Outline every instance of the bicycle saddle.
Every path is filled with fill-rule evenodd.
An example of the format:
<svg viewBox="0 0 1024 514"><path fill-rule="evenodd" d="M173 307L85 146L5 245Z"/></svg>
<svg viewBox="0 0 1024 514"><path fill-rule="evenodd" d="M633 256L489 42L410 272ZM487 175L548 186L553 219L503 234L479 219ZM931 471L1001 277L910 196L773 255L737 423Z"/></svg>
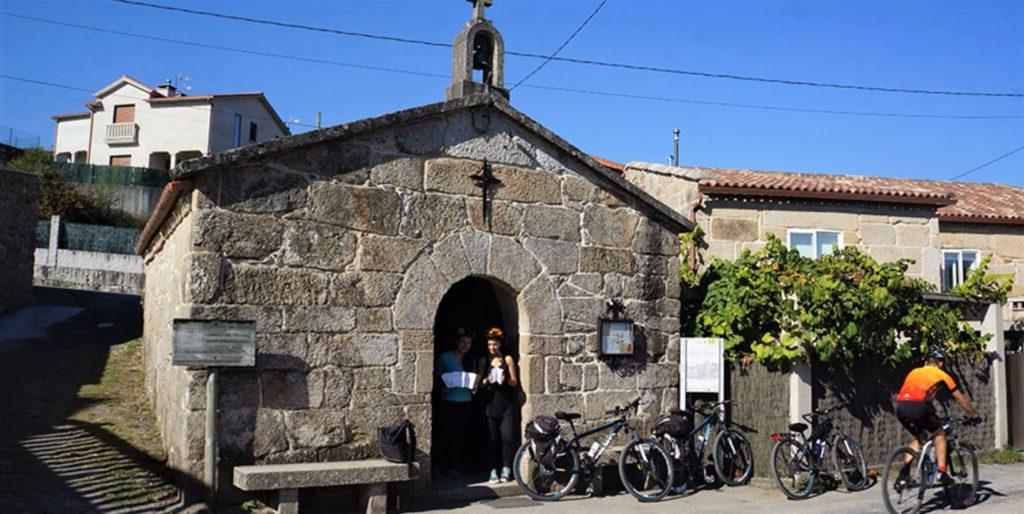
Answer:
<svg viewBox="0 0 1024 514"><path fill-rule="evenodd" d="M805 431L808 427L808 425L804 423L794 423L789 425L788 429L794 432L801 432Z"/></svg>
<svg viewBox="0 0 1024 514"><path fill-rule="evenodd" d="M583 417L578 413L568 413L561 411L557 411L554 415L557 419L565 421L569 421Z"/></svg>

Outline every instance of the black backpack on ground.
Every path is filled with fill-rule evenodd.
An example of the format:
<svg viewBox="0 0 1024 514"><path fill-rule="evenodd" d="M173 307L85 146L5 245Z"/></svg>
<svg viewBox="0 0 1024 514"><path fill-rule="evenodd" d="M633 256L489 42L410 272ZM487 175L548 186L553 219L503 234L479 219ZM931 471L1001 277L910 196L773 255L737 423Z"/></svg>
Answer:
<svg viewBox="0 0 1024 514"><path fill-rule="evenodd" d="M550 467L554 465L557 454L557 440L561 431L558 421L555 417L541 415L534 418L525 428L525 435L530 442L533 455L537 462L546 467Z"/></svg>
<svg viewBox="0 0 1024 514"><path fill-rule="evenodd" d="M416 448L416 437L413 423L405 419L402 423L392 426L378 428L378 432L380 451L383 458L389 462L400 463L412 463Z"/></svg>
<svg viewBox="0 0 1024 514"><path fill-rule="evenodd" d="M655 426L655 431L660 435L666 434L678 441L685 440L692 431L694 426L692 414L686 411L678 410L673 410L664 418L659 421Z"/></svg>

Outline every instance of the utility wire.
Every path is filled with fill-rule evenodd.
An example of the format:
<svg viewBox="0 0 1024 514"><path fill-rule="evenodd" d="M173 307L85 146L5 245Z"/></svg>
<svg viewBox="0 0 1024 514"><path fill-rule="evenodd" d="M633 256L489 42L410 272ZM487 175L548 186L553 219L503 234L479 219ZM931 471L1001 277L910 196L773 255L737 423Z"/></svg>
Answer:
<svg viewBox="0 0 1024 514"><path fill-rule="evenodd" d="M580 89L541 85L523 84L524 88L580 94L687 104L788 112L837 115L918 119L987 120L1011 120L1024 119L1024 116L1000 115L952 115L913 113L896 113L865 111L820 109L697 100L693 99ZM286 54L266 52L155 36L146 34L140 34L47 19L0 11L0 15L8 16L43 23L134 38L237 53L320 64L416 76L444 79L451 78L442 74L387 67L373 66Z"/></svg>
<svg viewBox="0 0 1024 514"><path fill-rule="evenodd" d="M1014 154L1022 150L1024 150L1024 146L1021 146L1013 150L972 169L959 174L949 179L951 182L974 172L984 168L990 165Z"/></svg>
<svg viewBox="0 0 1024 514"><path fill-rule="evenodd" d="M566 40L549 56L533 70L511 88L510 92L529 79L543 68L565 48L569 44L606 4L608 0L602 0L600 3Z"/></svg>
<svg viewBox="0 0 1024 514"><path fill-rule="evenodd" d="M983 92L889 87L786 79L719 73L642 65L577 58L551 56L527 52L505 51L509 55L546 60L659 73L784 85L891 93L976 97L1006 97L1019 98L1024 97L1024 93L1012 92ZM350 31L227 14L170 6L135 0L111 0L119 3L156 9L231 20L339 35L434 47L450 47L450 44L425 40Z"/></svg>

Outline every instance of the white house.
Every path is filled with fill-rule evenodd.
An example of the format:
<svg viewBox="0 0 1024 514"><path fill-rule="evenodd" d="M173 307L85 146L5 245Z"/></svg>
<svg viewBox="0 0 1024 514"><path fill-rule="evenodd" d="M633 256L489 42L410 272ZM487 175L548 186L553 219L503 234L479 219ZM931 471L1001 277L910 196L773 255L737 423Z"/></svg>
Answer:
<svg viewBox="0 0 1024 514"><path fill-rule="evenodd" d="M54 158L59 161L80 163L170 169L182 161L291 134L289 130L262 93L258 92L191 96L178 92L172 84L166 84L153 88L129 76L123 76L95 93L96 100L85 103L89 111L51 116L56 122L54 145Z"/></svg>

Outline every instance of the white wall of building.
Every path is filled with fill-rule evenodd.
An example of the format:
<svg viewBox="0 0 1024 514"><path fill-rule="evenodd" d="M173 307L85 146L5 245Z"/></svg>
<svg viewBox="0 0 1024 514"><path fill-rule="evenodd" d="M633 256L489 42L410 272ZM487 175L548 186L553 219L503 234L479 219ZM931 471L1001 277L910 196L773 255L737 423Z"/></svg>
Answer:
<svg viewBox="0 0 1024 514"><path fill-rule="evenodd" d="M214 98L213 127L211 134L211 146L212 154L234 148L235 114L239 114L241 118L241 146L257 143L285 135L278 124L273 120L273 116L258 98L253 96L243 97L234 97L227 96ZM255 142L249 141L249 133L250 123L255 123L257 127L257 138Z"/></svg>
<svg viewBox="0 0 1024 514"><path fill-rule="evenodd" d="M54 150L54 154L69 153L72 157L76 152L87 151L89 143L90 118L87 116L81 118L63 119L58 121Z"/></svg>

